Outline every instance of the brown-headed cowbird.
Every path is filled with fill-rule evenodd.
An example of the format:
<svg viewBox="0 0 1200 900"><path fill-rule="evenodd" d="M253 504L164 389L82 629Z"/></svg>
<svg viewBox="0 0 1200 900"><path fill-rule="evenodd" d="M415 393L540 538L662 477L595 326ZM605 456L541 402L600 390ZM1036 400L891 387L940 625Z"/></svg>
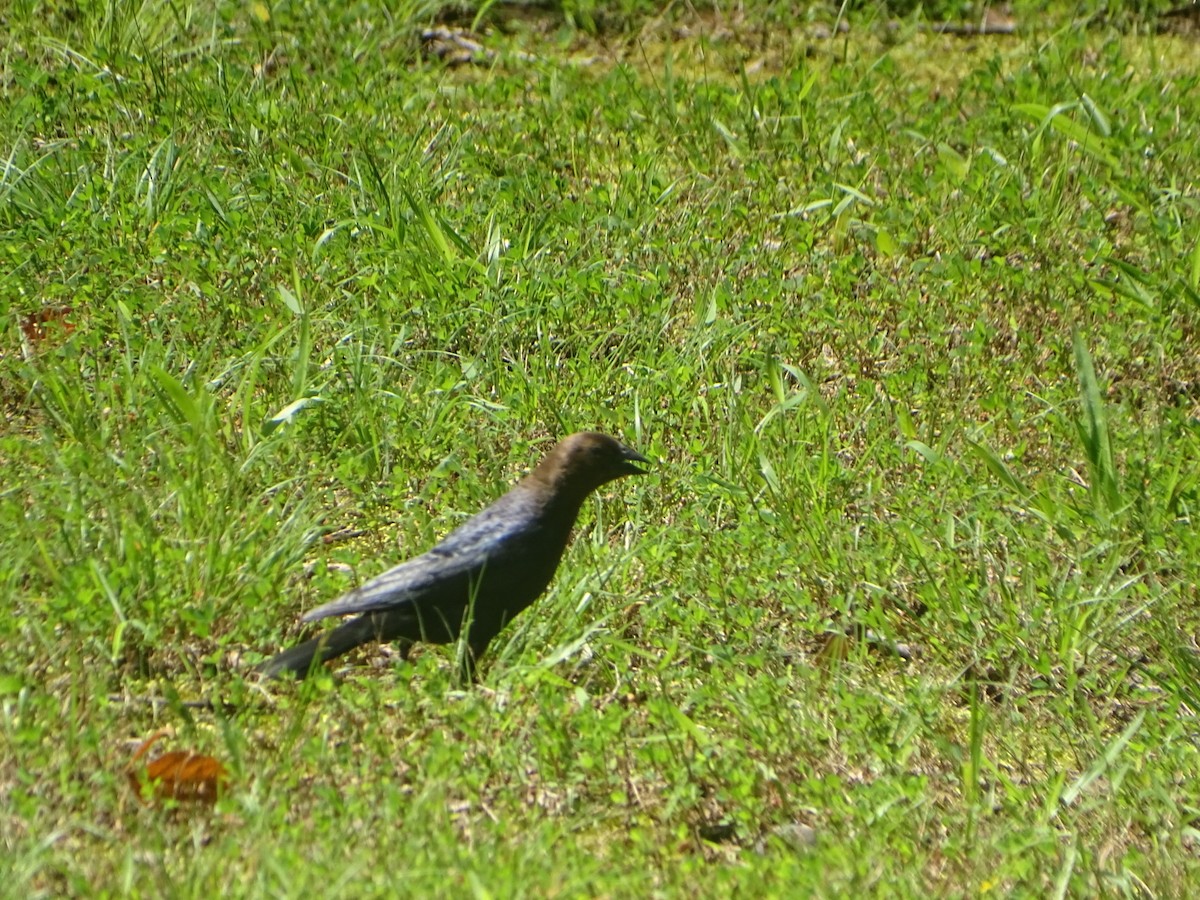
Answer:
<svg viewBox="0 0 1200 900"><path fill-rule="evenodd" d="M315 665L371 641L397 641L406 649L414 642L445 643L456 641L466 627L466 675L472 675L474 663L502 628L541 594L550 582L565 549L582 502L599 486L622 476L646 473L635 465L649 460L607 435L582 431L563 440L548 453L531 473L499 499L450 533L443 541L425 553L394 567L334 601L308 612L302 619L309 622L333 616L357 616L326 633L285 651L260 665L257 670L271 677L286 673L304 676Z"/></svg>

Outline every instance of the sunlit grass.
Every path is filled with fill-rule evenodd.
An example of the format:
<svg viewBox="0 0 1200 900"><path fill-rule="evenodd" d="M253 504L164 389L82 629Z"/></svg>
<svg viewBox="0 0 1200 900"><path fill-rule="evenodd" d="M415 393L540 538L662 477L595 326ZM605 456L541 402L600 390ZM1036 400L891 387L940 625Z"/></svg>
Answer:
<svg viewBox="0 0 1200 900"><path fill-rule="evenodd" d="M1196 875L1197 475L1198 158L1200 98L1194 41L1015 9L1020 35L968 40L930 35L912 13L890 26L874 6L850 14L851 32L826 39L836 9L649 10L636 3L519 15L494 4L480 20L491 61L450 69L418 53L431 4L19 4L0 44L6 104L0 186L0 404L0 589L13 600L0 624L0 869L14 895L113 894L769 895L1174 893ZM557 437L585 427L616 433L655 461L654 477L609 486L588 507L551 590L492 645L480 686L459 690L448 650L370 648L305 684L256 684L251 665L298 637L301 613L427 546L511 485ZM165 726L172 746L215 755L234 774L215 812L140 806L123 773L136 742Z"/></svg>

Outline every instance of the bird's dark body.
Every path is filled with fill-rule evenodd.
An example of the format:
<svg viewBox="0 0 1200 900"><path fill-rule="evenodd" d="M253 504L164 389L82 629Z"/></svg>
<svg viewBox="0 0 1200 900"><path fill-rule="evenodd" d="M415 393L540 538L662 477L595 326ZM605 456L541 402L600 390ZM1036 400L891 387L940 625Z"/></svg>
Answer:
<svg viewBox="0 0 1200 900"><path fill-rule="evenodd" d="M457 528L434 548L387 571L332 602L306 613L304 622L348 614L356 617L327 633L281 653L258 668L267 675L306 674L315 663L330 659L370 641L395 641L406 647L415 641L442 644L458 640L465 624L469 671L493 638L547 588L561 559L580 508L587 496L603 483L628 474L643 474L633 463L647 460L608 436L581 432L562 441L530 474L505 495Z"/></svg>

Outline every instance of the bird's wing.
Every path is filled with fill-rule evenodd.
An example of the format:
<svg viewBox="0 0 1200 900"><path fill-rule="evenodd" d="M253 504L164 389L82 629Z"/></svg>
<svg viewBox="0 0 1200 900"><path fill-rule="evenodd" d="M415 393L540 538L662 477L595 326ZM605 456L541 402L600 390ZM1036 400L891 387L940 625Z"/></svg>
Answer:
<svg viewBox="0 0 1200 900"><path fill-rule="evenodd" d="M303 621L310 622L329 617L380 611L435 599L442 595L461 594L470 587L470 580L488 570L495 572L521 560L537 537L537 504L515 491L509 493L450 533L443 541L427 552L395 566L335 600L310 611L303 616Z"/></svg>

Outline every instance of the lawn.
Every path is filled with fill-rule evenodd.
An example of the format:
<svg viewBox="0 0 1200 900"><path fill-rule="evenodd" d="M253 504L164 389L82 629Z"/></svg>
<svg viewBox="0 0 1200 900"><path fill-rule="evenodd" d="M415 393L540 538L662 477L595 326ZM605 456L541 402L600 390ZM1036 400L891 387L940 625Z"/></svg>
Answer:
<svg viewBox="0 0 1200 900"><path fill-rule="evenodd" d="M1200 43L1143 15L1107 16L1121 4L1012 4L1016 34L938 35L930 20L976 21L979 5L946 3L936 14L819 4L486 3L471 10L422 1L12 0L0 17L0 597L0 896L198 896L1182 896L1200 872L1200 290ZM611 432L653 460L651 477L612 482L587 503L551 589L491 646L476 686L458 683L454 647L363 648L305 682L260 682L252 666L306 634L299 616L436 541L519 479L558 438L584 428ZM129 784L155 755L177 751L210 756L229 772L216 804L139 797Z"/></svg>

